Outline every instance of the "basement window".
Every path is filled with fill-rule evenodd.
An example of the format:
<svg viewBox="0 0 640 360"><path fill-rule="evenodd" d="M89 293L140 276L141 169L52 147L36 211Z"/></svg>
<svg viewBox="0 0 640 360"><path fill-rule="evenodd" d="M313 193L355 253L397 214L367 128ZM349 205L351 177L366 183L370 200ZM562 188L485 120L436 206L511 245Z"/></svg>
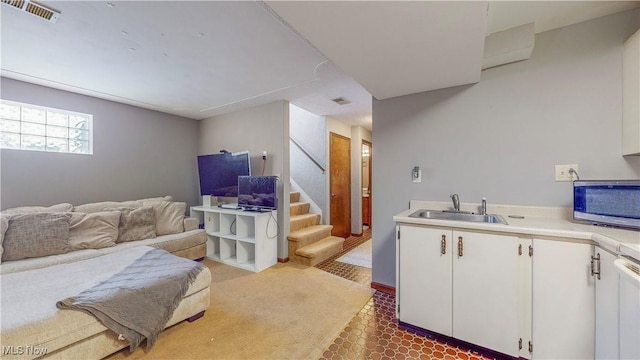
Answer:
<svg viewBox="0 0 640 360"><path fill-rule="evenodd" d="M92 154L93 139L92 126L93 115L4 100L0 100L0 148L7 149L13 149L81 154Z"/></svg>

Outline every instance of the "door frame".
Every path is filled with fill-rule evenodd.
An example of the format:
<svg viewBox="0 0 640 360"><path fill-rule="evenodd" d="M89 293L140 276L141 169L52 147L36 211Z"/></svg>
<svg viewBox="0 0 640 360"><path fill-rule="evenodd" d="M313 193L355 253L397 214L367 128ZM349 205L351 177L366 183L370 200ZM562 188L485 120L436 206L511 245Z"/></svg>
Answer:
<svg viewBox="0 0 640 360"><path fill-rule="evenodd" d="M367 225L371 230L372 228L372 192L373 194L372 187L372 152L373 154L372 146L372 142L364 139L361 142L361 150L360 152L362 160L362 145L368 145L369 149L368 171L369 185L369 212L368 210L369 216L369 224ZM360 189L362 189L362 177L361 180ZM362 172L362 165L361 170Z"/></svg>

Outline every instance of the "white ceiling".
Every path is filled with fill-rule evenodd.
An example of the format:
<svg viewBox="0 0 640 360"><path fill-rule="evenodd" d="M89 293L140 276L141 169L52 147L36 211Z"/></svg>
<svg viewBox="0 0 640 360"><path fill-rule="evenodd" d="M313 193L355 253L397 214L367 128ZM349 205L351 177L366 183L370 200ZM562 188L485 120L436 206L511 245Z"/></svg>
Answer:
<svg viewBox="0 0 640 360"><path fill-rule="evenodd" d="M350 74L376 98L383 99L480 81L480 76L486 26L487 1L466 2L408 2L404 3L351 1L345 2L302 1L286 2L273 1L267 3L280 16L341 68L346 73Z"/></svg>
<svg viewBox="0 0 640 360"><path fill-rule="evenodd" d="M461 2L268 2L268 6L261 2L171 1L42 1L38 2L62 13L54 25L1 4L1 75L7 77L196 119L201 119L244 108L283 99L318 115L328 115L350 124L371 128L371 93L380 99L479 81L484 35L534 21L539 32L638 7L639 1L567 2L541 2L501 1L488 3L479 1ZM339 96L352 103L340 106L330 100Z"/></svg>

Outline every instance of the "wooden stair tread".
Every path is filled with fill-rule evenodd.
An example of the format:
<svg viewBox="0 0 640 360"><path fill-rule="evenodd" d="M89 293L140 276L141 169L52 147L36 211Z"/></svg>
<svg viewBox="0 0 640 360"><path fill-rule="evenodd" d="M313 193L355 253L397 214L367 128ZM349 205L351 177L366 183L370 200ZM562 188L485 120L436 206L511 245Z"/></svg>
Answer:
<svg viewBox="0 0 640 360"><path fill-rule="evenodd" d="M311 244L303 247L296 250L296 255L308 258L313 258L319 254L326 252L332 249L335 249L334 254L340 252L345 239L339 237L331 236Z"/></svg>

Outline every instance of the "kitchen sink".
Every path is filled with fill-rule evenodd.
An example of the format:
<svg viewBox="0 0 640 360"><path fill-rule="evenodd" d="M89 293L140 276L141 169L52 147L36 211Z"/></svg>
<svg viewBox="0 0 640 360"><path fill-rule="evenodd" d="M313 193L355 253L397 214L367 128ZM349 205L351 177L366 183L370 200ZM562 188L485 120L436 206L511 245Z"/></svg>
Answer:
<svg viewBox="0 0 640 360"><path fill-rule="evenodd" d="M421 209L409 215L409 217L418 218L442 220L465 221L471 222L492 223L508 225L502 216L495 214L488 214L484 215L465 212L446 211L436 210L427 210Z"/></svg>

